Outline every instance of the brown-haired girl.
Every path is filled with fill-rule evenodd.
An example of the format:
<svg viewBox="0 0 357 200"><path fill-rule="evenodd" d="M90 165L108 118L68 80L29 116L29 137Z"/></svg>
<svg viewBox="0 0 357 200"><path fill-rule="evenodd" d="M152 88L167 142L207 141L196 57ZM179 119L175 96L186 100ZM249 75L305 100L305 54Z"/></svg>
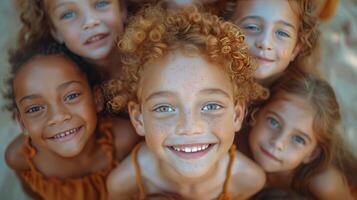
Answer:
<svg viewBox="0 0 357 200"><path fill-rule="evenodd" d="M195 7L187 7L182 9L165 11L158 6L146 10L131 21L120 44L124 57L125 78L120 86L124 88L112 102L117 108L127 105L125 99L129 101L128 108L132 122L138 134L145 137L145 143L136 147L128 158L112 172L108 179L108 191L112 199L126 199L137 194L141 200L157 193L173 193L188 199L245 199L259 191L265 181L264 174L254 163L232 147L235 132L239 130L244 116L245 106L250 100L266 96L266 91L253 80L254 67L251 63L244 42L244 37L234 24L222 21L215 15L201 12Z"/></svg>
<svg viewBox="0 0 357 200"><path fill-rule="evenodd" d="M328 83L313 76L314 75L304 73L296 69L291 69L286 73L272 86L270 99L261 106L258 111L254 112L250 124L249 141L251 156L265 171L267 175L267 186L289 188L293 189L301 194L314 197L320 199L353 199L349 184L356 188L356 180L357 160L346 150L345 150L338 133L338 128L340 124L340 116L339 107L333 90Z"/></svg>
<svg viewBox="0 0 357 200"><path fill-rule="evenodd" d="M102 107L94 102L98 95L91 92L96 81L95 74L92 68L60 46L56 44L42 46L38 45L27 49L18 49L9 60L12 66L11 77L8 82L9 90L6 96L9 101L8 109L13 112L22 130L22 135L16 138L7 148L5 156L7 164L13 169L20 178L25 188L33 197L41 199L107 199L105 180L110 171L127 155L135 143L135 136L134 131L129 121L124 119L110 119L98 118L97 114Z"/></svg>
<svg viewBox="0 0 357 200"><path fill-rule="evenodd" d="M103 74L104 78L120 76L119 56L117 54L116 42L123 30L124 22L126 18L126 8L123 0L97 0L93 1L87 0L27 0L17 0L16 5L19 12L22 25L18 38L19 48L27 45L32 46L41 43L50 43L53 39L62 44L65 44L68 49L89 61Z"/></svg>
<svg viewBox="0 0 357 200"><path fill-rule="evenodd" d="M237 0L236 10L232 20L243 30L246 38L246 42L250 48L250 52L259 66L255 74L256 79L266 85L270 85L275 80L287 69L290 63L304 63L304 65L300 64L298 66L305 66L307 71L317 72L317 70L310 67L306 67L311 60L306 59L317 46L318 36L317 23L318 21L314 9L315 6L313 0ZM290 66L297 66L296 64Z"/></svg>

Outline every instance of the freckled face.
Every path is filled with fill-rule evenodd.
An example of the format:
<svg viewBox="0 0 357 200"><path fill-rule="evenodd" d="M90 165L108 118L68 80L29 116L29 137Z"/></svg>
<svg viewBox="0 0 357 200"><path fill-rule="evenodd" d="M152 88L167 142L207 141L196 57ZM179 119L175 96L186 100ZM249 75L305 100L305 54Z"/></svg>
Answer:
<svg viewBox="0 0 357 200"><path fill-rule="evenodd" d="M250 146L255 161L267 172L288 172L299 166L300 164L309 162L314 150L316 149L317 143L312 127L315 111L308 101L292 94L284 92L280 92L265 106L257 113L256 120L252 127L249 137Z"/></svg>
<svg viewBox="0 0 357 200"><path fill-rule="evenodd" d="M78 155L82 150L89 139L93 135L95 131L97 119L96 114L96 109L90 87L86 77L73 62L60 55L52 55L48 56L37 56L32 59L23 65L16 75L14 82L15 99L18 109L18 118L24 130L30 137L32 142L36 147L43 148L64 157L72 157Z"/></svg>
<svg viewBox="0 0 357 200"><path fill-rule="evenodd" d="M137 121L132 118L139 118L141 125L134 123L138 133L144 135L147 144L151 151L160 160L161 164L168 166L181 175L188 178L201 177L208 174L227 153L233 142L235 132L239 130L243 116L243 109L241 105L235 105L233 98L233 86L227 73L218 66L209 62L199 54L188 56L179 51L169 54L165 59L152 63L146 65L144 69L143 75L140 83L138 96L141 104L134 110L129 108L132 121ZM136 112L140 112L138 116L134 116Z"/></svg>

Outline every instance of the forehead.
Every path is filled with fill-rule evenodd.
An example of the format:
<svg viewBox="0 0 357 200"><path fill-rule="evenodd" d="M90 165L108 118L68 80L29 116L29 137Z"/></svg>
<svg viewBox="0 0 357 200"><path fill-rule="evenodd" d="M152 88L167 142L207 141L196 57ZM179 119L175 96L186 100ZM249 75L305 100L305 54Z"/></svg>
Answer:
<svg viewBox="0 0 357 200"><path fill-rule="evenodd" d="M296 2L287 0L238 0L236 9L235 14L235 19L241 20L243 18L250 16L255 16L260 18L266 21L277 21L282 20L295 23L298 23L298 19L297 11L292 6L296 4Z"/></svg>
<svg viewBox="0 0 357 200"><path fill-rule="evenodd" d="M85 77L83 73L79 69L77 65L72 61L62 55L40 55L33 58L23 65L17 73L14 82L15 92L18 87L34 88L46 85L48 86L57 82L63 82L67 80L84 80L87 82Z"/></svg>
<svg viewBox="0 0 357 200"><path fill-rule="evenodd" d="M233 89L232 82L228 74L224 69L224 67L210 62L205 59L206 58L198 53L192 53L188 55L179 50L169 53L169 54L163 58L148 64L144 68L139 86L139 96L143 97L158 90L169 91L180 93L194 93L203 89L212 88L221 89L233 96Z"/></svg>

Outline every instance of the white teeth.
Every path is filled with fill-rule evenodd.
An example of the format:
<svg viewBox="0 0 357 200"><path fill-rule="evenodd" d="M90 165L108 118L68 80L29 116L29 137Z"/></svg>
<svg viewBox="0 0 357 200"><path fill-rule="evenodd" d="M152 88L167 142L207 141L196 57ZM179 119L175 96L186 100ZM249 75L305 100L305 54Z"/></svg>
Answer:
<svg viewBox="0 0 357 200"><path fill-rule="evenodd" d="M210 146L207 144L198 146L186 147L178 147L172 146L172 148L176 151L180 152L182 151L186 153L188 153L202 151L208 148Z"/></svg>
<svg viewBox="0 0 357 200"><path fill-rule="evenodd" d="M93 37L89 40L87 41L90 42L94 42L99 40L103 37L99 35L94 37Z"/></svg>
<svg viewBox="0 0 357 200"><path fill-rule="evenodd" d="M53 136L54 139L59 139L74 133L79 130L77 129L79 128L76 128L69 130L62 133L56 134L58 135Z"/></svg>

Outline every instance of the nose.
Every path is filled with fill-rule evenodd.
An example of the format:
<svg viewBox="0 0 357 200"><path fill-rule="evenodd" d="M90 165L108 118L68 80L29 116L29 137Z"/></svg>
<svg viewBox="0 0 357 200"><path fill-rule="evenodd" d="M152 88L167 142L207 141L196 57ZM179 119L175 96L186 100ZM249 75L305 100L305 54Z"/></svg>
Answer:
<svg viewBox="0 0 357 200"><path fill-rule="evenodd" d="M68 109L63 106L54 106L51 112L52 112L50 120L48 121L48 125L51 126L57 125L65 122L66 121L70 120L72 117L72 116L68 110Z"/></svg>
<svg viewBox="0 0 357 200"><path fill-rule="evenodd" d="M84 23L82 27L83 30L91 29L99 25L100 25L101 21L100 20L96 18L94 14L89 13L85 16L85 20Z"/></svg>
<svg viewBox="0 0 357 200"><path fill-rule="evenodd" d="M203 123L201 117L199 113L195 113L191 111L188 111L184 113L180 113L180 117L177 128L177 134L182 135L192 135L201 134L203 131Z"/></svg>
<svg viewBox="0 0 357 200"><path fill-rule="evenodd" d="M270 145L276 149L277 150L282 151L286 148L287 138L282 134L280 134L274 137L271 137L270 141Z"/></svg>
<svg viewBox="0 0 357 200"><path fill-rule="evenodd" d="M259 36L255 42L255 47L258 49L271 51L272 49L272 39L271 34L270 32L272 31L263 31L260 36Z"/></svg>

